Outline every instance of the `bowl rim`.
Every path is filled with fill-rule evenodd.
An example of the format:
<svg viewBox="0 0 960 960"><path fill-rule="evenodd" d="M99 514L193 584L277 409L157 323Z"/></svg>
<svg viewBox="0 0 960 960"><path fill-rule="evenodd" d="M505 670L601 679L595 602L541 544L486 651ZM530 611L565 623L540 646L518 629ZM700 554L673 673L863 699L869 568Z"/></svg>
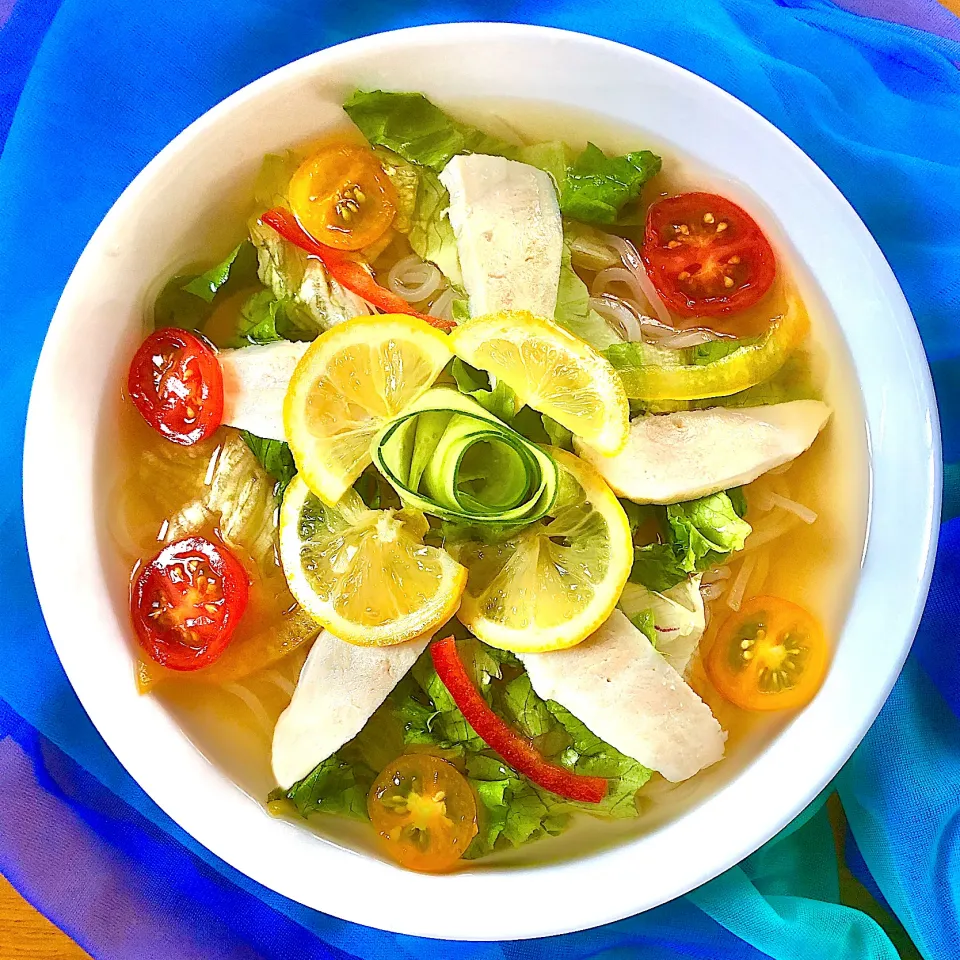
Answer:
<svg viewBox="0 0 960 960"><path fill-rule="evenodd" d="M931 376L917 328L894 275L865 225L829 178L779 129L734 96L686 69L647 52L614 41L550 27L487 22L426 25L370 35L321 50L276 69L225 98L193 122L151 160L114 203L87 244L68 281L46 335L31 394L24 450L24 509L29 555L43 614L64 669L92 722L130 775L178 825L219 858L246 875L294 901L353 922L417 936L467 940L523 939L571 932L618 920L668 901L708 881L749 855L786 825L816 797L846 761L879 712L905 660L922 613L932 573L939 516L941 467L938 417ZM712 860L678 876L675 872L659 890L639 893L626 883L603 883L630 870L634 846L649 842L658 832L568 862L502 870L462 872L442 877L397 872L399 868L325 842L306 844L283 833L286 827L305 839L314 835L281 821L272 821L271 838L276 859L303 849L320 870L341 871L339 882L305 891L274 865L269 868L213 824L218 815L197 816L174 792L159 784L122 736L116 722L89 693L58 602L58 590L44 533L43 439L51 415L44 398L53 385L55 345L68 328L73 298L99 240L141 203L155 177L224 116L269 88L333 62L348 64L353 57L384 48L414 48L424 38L439 41L461 40L468 34L472 44L502 40L564 42L583 45L650 65L707 97L720 98L753 125L760 125L802 164L830 198L844 227L855 235L888 304L905 357L906 380L925 419L923 441L917 441L919 488L914 513L922 525L907 564L916 586L910 609L892 614L899 645L885 663L874 701L842 744L833 744L828 758L812 765L815 771L776 814L762 811L747 843L718 839ZM547 872L573 871L580 890L595 885L604 895L584 896L575 911L548 911L549 900L537 891ZM357 892L379 880L401 879L408 894L434 904L436 909L420 912L380 903L374 916ZM465 913L453 905L489 895L495 882L496 902L525 904L494 919L475 909ZM668 829L688 825L701 809L716 812L733 787L751 771L749 767L692 811L680 815ZM870 555L876 518L872 488L863 561ZM225 805L252 802L233 784L234 802L226 789L219 796ZM847 620L849 624L866 575L858 583ZM869 408L867 419L871 445L876 436ZM571 872L562 879L569 890ZM554 897L563 890L550 884Z"/></svg>

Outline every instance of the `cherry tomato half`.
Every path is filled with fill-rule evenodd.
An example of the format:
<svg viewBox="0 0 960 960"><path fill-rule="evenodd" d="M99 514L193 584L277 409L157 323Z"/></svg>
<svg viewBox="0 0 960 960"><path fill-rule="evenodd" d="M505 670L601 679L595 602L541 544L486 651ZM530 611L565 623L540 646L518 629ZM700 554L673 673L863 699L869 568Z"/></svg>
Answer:
<svg viewBox="0 0 960 960"><path fill-rule="evenodd" d="M368 796L368 811L372 822L391 856L402 866L423 872L438 872L451 868L463 855L477 831L477 811L475 798L467 781L450 763L427 754L410 754L399 757L380 773Z"/></svg>
<svg viewBox="0 0 960 960"><path fill-rule="evenodd" d="M132 585L131 608L133 624L141 646L152 659L171 669L185 671L200 669L214 662L223 654L248 603L248 578L243 566L229 550L202 537L190 537L168 545L139 571Z"/></svg>
<svg viewBox="0 0 960 960"><path fill-rule="evenodd" d="M726 620L708 654L705 665L711 681L723 697L745 710L766 711L800 707L809 702L822 684L828 664L828 651L823 632L818 622L803 608L789 601L774 596L759 596L746 601L739 610Z"/></svg>
<svg viewBox="0 0 960 960"><path fill-rule="evenodd" d="M663 199L652 204L648 210L642 256L648 274L661 298L670 310L682 317L713 317L740 311L755 304L769 289L775 277L776 263L772 248L756 223L742 208L720 196L696 192Z"/></svg>
<svg viewBox="0 0 960 960"><path fill-rule="evenodd" d="M359 250L380 238L394 220L398 200L395 188L370 148L351 145L340 145L324 148L306 160L292 176L288 190L291 208L301 226L316 240L323 244L343 250Z"/></svg>
<svg viewBox="0 0 960 960"><path fill-rule="evenodd" d="M132 401L146 422L170 441L183 445L191 445L209 437L222 423L224 399L222 371L218 359L212 349L196 335L178 328L163 328L148 336L133 357L128 374L128 392Z"/></svg>

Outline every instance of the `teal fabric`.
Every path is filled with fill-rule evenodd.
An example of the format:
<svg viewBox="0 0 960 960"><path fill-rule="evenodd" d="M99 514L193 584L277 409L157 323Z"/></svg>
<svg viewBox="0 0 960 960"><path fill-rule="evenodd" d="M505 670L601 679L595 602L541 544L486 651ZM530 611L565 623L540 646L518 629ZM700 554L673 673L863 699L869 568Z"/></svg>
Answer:
<svg viewBox="0 0 960 960"><path fill-rule="evenodd" d="M4 336L0 343L0 443L6 455L0 473L0 588L7 614L0 642L0 776L6 802L0 816L0 869L99 958L383 957L498 958L848 958L882 960L914 950L884 910L893 909L924 958L946 960L960 955L960 728L960 661L955 637L960 615L960 519L945 523L930 605L910 661L880 717L836 782L849 822L845 863L838 863L830 813L821 801L789 829L738 867L685 898L618 924L560 939L518 944L430 944L346 924L278 897L232 871L172 824L122 770L87 720L63 674L43 625L28 569L19 492L23 426L32 372L56 299L86 240L123 187L165 143L209 106L257 76L310 51L373 31L438 20L505 19L542 23L609 36L688 67L746 101L792 137L837 183L878 239L911 303L930 356L943 419L949 517L957 513L960 452L960 77L960 43L847 12L822 0L666 0L645 4L617 0L601 8L578 0L462 0L450 5L378 0L342 5L313 0L173 0L151 5L114 0L0 0L0 84L26 82L15 113L0 113L0 129L10 128L0 161L0 287ZM40 12L32 25L26 11L32 1Z"/></svg>

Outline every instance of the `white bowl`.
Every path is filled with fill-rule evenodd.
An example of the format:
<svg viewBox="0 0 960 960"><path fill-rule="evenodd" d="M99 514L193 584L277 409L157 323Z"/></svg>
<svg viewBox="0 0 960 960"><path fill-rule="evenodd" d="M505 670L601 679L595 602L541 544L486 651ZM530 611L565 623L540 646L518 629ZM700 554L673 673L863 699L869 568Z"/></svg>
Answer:
<svg viewBox="0 0 960 960"><path fill-rule="evenodd" d="M544 28L490 24L461 24L419 28L365 38L309 56L246 87L201 117L157 156L125 191L92 237L64 291L43 348L30 403L24 466L24 500L30 556L44 616L67 674L94 724L129 773L176 822L222 859L280 894L338 917L409 934L454 939L504 939L556 934L612 921L656 906L694 888L753 852L811 801L847 759L879 711L908 652L925 600L935 547L940 485L938 418L929 373L915 324L893 275L866 228L826 176L784 135L733 97L670 63L616 43ZM194 747L157 698L137 696L132 679L126 588L102 531L102 474L121 375L142 332L144 307L158 280L172 268L226 244L239 222L222 211L238 210L263 155L301 141L343 118L337 105L354 87L418 90L443 101L484 96L545 101L639 127L710 167L716 176L745 184L791 249L799 270L839 320L861 387L870 447L870 511L862 571L826 683L813 703L744 760L717 765L709 794L621 843L549 863L476 865L450 876L417 875L270 817Z"/></svg>

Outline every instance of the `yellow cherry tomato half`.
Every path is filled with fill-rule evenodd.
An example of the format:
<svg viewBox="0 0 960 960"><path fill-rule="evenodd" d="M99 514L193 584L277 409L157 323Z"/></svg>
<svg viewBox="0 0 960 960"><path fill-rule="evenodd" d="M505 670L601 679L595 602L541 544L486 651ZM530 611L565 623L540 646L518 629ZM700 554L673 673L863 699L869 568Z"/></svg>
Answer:
<svg viewBox="0 0 960 960"><path fill-rule="evenodd" d="M474 795L466 779L448 762L427 754L411 754L399 757L381 772L368 795L368 811L373 824L391 857L404 867L422 872L440 872L451 868L463 855L477 831L477 810Z"/></svg>
<svg viewBox="0 0 960 960"><path fill-rule="evenodd" d="M774 596L759 596L750 599L722 625L706 659L706 670L715 687L725 699L746 710L768 711L801 707L810 701L822 684L828 664L828 650L822 628L810 613L795 603Z"/></svg>
<svg viewBox="0 0 960 960"><path fill-rule="evenodd" d="M381 237L390 226L396 214L397 196L395 188L371 150L361 146L340 144L325 147L307 159L295 172L288 187L288 197L293 212L303 229L320 243L342 250L358 250L369 245Z"/></svg>

